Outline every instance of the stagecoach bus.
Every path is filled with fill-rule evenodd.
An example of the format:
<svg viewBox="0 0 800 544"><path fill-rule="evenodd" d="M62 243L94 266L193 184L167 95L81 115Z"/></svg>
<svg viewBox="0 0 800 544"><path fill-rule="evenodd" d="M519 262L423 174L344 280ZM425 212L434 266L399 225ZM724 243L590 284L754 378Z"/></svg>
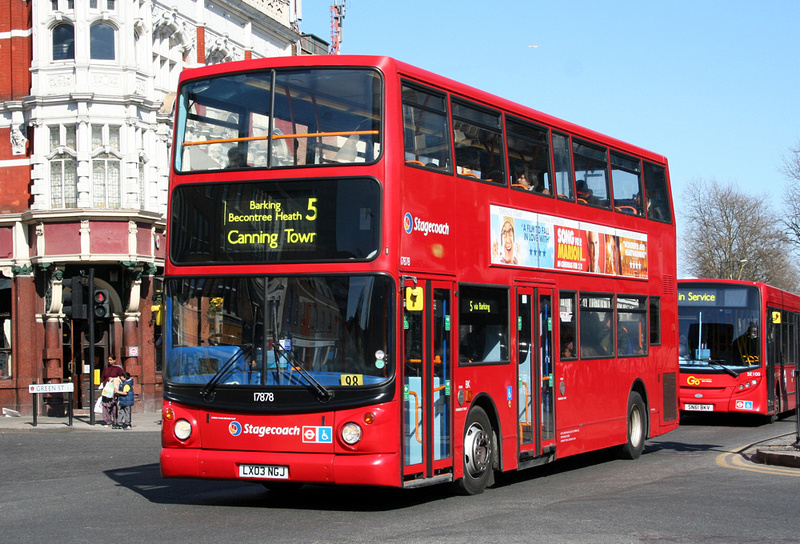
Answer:
<svg viewBox="0 0 800 544"><path fill-rule="evenodd" d="M679 382L680 409L685 412L722 412L763 415L774 422L781 413L796 409L795 367L800 358L797 332L800 326L800 296L764 284L732 280L680 280L678 284L680 377Z"/></svg>
<svg viewBox="0 0 800 544"><path fill-rule="evenodd" d="M183 71L177 95L168 221L169 254L165 268L166 326L161 467L163 476L256 481L276 490L307 484L368 485L409 488L453 481L464 494L481 493L499 471L513 471L593 450L614 447L630 459L641 455L646 441L678 426L675 231L666 158L390 58L365 56L303 56L235 62Z"/></svg>

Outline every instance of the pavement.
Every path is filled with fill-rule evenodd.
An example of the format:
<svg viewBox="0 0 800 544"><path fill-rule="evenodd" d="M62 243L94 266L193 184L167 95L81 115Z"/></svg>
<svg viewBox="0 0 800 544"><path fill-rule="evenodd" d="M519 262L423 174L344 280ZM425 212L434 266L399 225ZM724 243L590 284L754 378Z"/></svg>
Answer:
<svg viewBox="0 0 800 544"><path fill-rule="evenodd" d="M87 411L81 410L73 414L72 426L70 426L68 416L53 417L49 416L37 416L36 426L33 424L33 415L10 415L16 413L5 409L0 416L0 433L21 431L44 432L112 432L116 433L129 432L161 432L161 412L132 413L132 427L127 430L104 427L102 415L95 413L95 424L91 425L91 418Z"/></svg>
<svg viewBox="0 0 800 544"><path fill-rule="evenodd" d="M797 433L788 433L751 446L745 454L754 462L763 464L797 468L800 468L800 442Z"/></svg>
<svg viewBox="0 0 800 544"><path fill-rule="evenodd" d="M71 427L67 416L60 417L38 416L34 426L32 415L16 415L4 409L4 415L0 415L0 433L21 431L42 432L111 432L115 433L126 432L161 432L161 412L132 413L132 428L128 430L115 429L103 426L102 416L95 414L95 425L91 424L90 415L84 411L74 414ZM797 439L797 433L787 433L753 444L739 451L743 456L755 463L796 468L800 469L800 444Z"/></svg>

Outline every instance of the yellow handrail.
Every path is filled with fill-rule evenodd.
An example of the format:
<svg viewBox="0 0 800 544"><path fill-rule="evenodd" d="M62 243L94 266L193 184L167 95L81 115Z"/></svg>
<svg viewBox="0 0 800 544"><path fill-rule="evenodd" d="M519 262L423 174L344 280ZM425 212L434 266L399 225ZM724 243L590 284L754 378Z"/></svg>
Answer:
<svg viewBox="0 0 800 544"><path fill-rule="evenodd" d="M418 414L422 409L422 408L419 402L419 395L414 391L409 391L408 394L414 396L414 406L415 404L414 416L415 436L418 442L422 445L421 432L420 426L418 423L419 419Z"/></svg>

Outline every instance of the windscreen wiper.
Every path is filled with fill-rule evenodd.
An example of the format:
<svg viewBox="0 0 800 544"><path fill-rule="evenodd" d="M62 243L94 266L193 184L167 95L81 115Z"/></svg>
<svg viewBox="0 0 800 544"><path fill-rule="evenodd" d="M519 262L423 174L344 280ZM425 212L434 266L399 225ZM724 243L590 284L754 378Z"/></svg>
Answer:
<svg viewBox="0 0 800 544"><path fill-rule="evenodd" d="M273 342L273 346L276 352L276 365L281 354L286 358L295 370L304 377L308 384L315 393L318 399L324 402L329 400L334 397L334 392L328 389L312 376L305 367L303 361L292 352L284 347L277 340Z"/></svg>
<svg viewBox="0 0 800 544"><path fill-rule="evenodd" d="M735 378L739 378L739 373L725 365L720 362L714 361L709 359L708 361L709 365L713 365L723 370L730 375Z"/></svg>
<svg viewBox="0 0 800 544"><path fill-rule="evenodd" d="M214 391L221 381L222 379L233 366L236 360L241 356L246 361L246 356L245 347L248 351L252 348L252 344L242 344L237 346L236 345L236 350L217 371L209 381L200 391L201 398L208 402L213 402L215 395Z"/></svg>

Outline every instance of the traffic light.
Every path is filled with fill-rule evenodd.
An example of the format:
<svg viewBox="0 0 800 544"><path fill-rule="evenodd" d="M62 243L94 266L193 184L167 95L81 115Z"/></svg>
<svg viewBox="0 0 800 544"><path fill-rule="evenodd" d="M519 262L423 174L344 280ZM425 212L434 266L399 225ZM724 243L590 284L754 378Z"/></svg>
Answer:
<svg viewBox="0 0 800 544"><path fill-rule="evenodd" d="M62 281L62 311L70 318L74 320L82 320L87 318L87 303L84 291L84 287L81 276L76 276ZM68 293L66 288L70 288Z"/></svg>
<svg viewBox="0 0 800 544"><path fill-rule="evenodd" d="M110 302L108 291L103 289L95 289L93 296L93 306L94 316L97 318L107 318L111 315L109 302Z"/></svg>

